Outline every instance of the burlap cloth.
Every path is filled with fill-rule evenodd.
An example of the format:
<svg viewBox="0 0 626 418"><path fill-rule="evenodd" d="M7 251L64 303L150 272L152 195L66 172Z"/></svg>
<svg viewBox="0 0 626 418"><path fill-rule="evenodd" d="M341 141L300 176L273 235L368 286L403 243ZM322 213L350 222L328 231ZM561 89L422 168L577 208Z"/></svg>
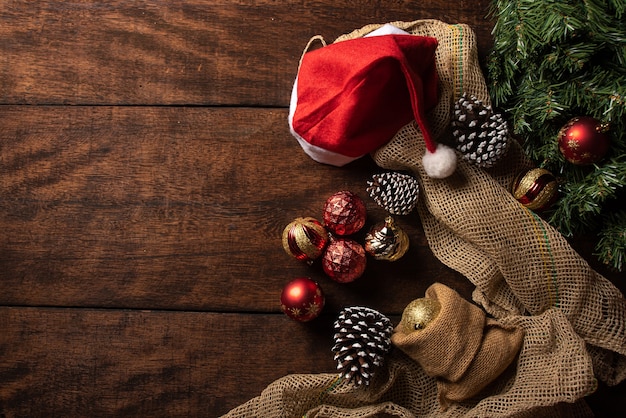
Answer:
<svg viewBox="0 0 626 418"><path fill-rule="evenodd" d="M290 375L270 384L262 394L228 413L226 417L362 417L385 416L415 417L458 416L476 417L515 416L591 416L583 397L596 389L596 377L610 385L620 383L626 376L626 301L618 289L596 272L573 250L562 236L539 217L518 203L509 192L511 183L519 172L532 166L514 140L504 160L491 169L483 170L460 159L455 175L443 180L431 179L424 173L421 161L425 146L418 127L412 123L403 127L389 143L375 152L372 157L380 167L392 170L410 170L419 178L421 189L418 211L429 246L440 261L464 275L476 286L472 299L502 324L520 327L524 332L524 340L518 357L507 370L472 399L452 404L443 412L439 403L437 383L418 363L397 349L393 351L368 388L358 388L345 384L336 374ZM433 36L440 42L436 54L441 94L439 105L428 114L431 133L440 143L449 141L449 126L454 102L465 92L489 104L490 100L484 78L478 62L475 35L469 26L461 24L451 25L435 20L422 20L413 22L392 22L398 27L416 35ZM338 38L336 42L365 35L382 25L370 25Z"/></svg>
<svg viewBox="0 0 626 418"><path fill-rule="evenodd" d="M454 290L440 283L434 283L425 291L425 297L438 302L441 307L440 311L424 330L406 332L402 323L396 327L391 338L394 345L422 366L427 375L436 378L439 392L439 402L444 410L454 402L464 401L476 395L491 382L501 375L517 356L522 344L524 334L521 328L510 324L505 325L494 319L486 316L484 311L477 306L465 300Z"/></svg>

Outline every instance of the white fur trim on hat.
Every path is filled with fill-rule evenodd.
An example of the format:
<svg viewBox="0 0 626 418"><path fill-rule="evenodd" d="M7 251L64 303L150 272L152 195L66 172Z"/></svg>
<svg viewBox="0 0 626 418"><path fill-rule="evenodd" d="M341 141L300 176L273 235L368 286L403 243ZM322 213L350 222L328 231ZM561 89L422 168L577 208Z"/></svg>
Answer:
<svg viewBox="0 0 626 418"><path fill-rule="evenodd" d="M381 36L395 34L410 35L410 33L403 30L391 24L388 23L375 30L365 35L364 37Z"/></svg>
<svg viewBox="0 0 626 418"><path fill-rule="evenodd" d="M427 151L423 157L422 161L425 172L429 177L441 179L445 178L453 174L456 168L457 158L455 151L451 148L442 144L437 144L436 152L431 152Z"/></svg>

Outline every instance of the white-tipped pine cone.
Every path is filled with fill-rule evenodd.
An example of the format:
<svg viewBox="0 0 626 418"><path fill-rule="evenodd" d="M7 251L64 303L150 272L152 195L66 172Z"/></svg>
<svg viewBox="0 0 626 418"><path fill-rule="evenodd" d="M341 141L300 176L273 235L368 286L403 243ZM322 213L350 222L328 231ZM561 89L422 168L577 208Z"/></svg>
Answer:
<svg viewBox="0 0 626 418"><path fill-rule="evenodd" d="M334 358L337 363L337 369L345 379L358 385L369 385L371 377L375 374L375 368L381 366L384 362L384 357L391 348L391 336L393 329L391 321L378 311L365 307L349 307L342 310L334 325L335 332L334 337L335 344L332 349L335 354Z"/></svg>
<svg viewBox="0 0 626 418"><path fill-rule="evenodd" d="M410 175L397 172L385 172L380 174L374 174L371 181L367 182L368 186L366 190L375 202L393 215L408 215L415 207L419 197L419 184L416 178Z"/></svg>
<svg viewBox="0 0 626 418"><path fill-rule="evenodd" d="M491 106L485 104L474 96L469 97L465 93L456 103L452 123L453 133L456 143L457 150L463 155L465 159L483 168L488 168L494 165L499 159L505 155L509 145L508 130L506 122L500 114L493 112Z"/></svg>

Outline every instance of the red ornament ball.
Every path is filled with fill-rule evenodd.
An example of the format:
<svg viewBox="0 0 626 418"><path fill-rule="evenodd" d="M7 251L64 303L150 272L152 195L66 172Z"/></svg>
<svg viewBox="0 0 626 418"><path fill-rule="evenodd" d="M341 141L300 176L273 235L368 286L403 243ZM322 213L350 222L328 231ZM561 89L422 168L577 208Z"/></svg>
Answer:
<svg viewBox="0 0 626 418"><path fill-rule="evenodd" d="M305 217L303 218L297 218L286 226L282 235L282 241L283 247L287 253L299 260L304 261L309 263L321 256L329 238L328 233L321 222L311 217Z"/></svg>
<svg viewBox="0 0 626 418"><path fill-rule="evenodd" d="M558 198L558 184L556 179L549 171L542 168L534 168L518 175L514 182L512 192L516 200L529 209L538 212L548 209Z"/></svg>
<svg viewBox="0 0 626 418"><path fill-rule="evenodd" d="M319 316L325 304L325 298L322 290L318 283L307 277L300 277L289 282L283 289L281 295L281 311L294 320L301 322L307 322Z"/></svg>
<svg viewBox="0 0 626 418"><path fill-rule="evenodd" d="M330 196L327 200L324 206L323 217L324 224L331 232L341 236L350 235L357 232L364 226L366 219L366 210L365 205L359 196L350 191L340 191Z"/></svg>
<svg viewBox="0 0 626 418"><path fill-rule="evenodd" d="M560 151L567 161L577 165L586 165L598 162L605 156L610 147L610 138L608 134L608 125L603 123L596 119L591 117L584 116L582 117L575 117L562 127L558 135L558 143Z"/></svg>
<svg viewBox="0 0 626 418"><path fill-rule="evenodd" d="M362 275L365 270L366 264L366 255L363 246L353 240L345 238L339 238L331 240L325 251L322 260L322 266L325 273L333 280L340 283L346 283L354 281Z"/></svg>

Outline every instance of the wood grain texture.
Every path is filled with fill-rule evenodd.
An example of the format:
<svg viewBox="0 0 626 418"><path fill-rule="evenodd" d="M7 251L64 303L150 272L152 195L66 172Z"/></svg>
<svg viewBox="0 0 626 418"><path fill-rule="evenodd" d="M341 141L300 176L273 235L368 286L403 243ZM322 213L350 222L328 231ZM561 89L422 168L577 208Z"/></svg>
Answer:
<svg viewBox="0 0 626 418"><path fill-rule="evenodd" d="M373 262L364 279L347 288L325 279L318 265L310 268L285 254L280 239L284 227L297 216L321 217L324 200L337 190L350 189L360 194L369 207L369 225L384 220L385 213L365 194L366 181L377 168L367 159L342 169L317 164L306 157L286 126L286 111L282 109L123 107L0 107L3 129L0 139L0 231L0 290L0 304L32 306L80 306L161 309L278 311L277 293L290 278L310 274L340 296L336 303L380 303L390 312L400 312L413 295L420 295L434 279L451 280L457 276L432 258L416 215L399 220L412 238L411 255L391 268L388 263ZM398 272L392 283L381 279L391 272Z"/></svg>
<svg viewBox="0 0 626 418"><path fill-rule="evenodd" d="M492 43L487 1L352 1L194 0L182 2L150 1L0 1L0 417L215 417L259 394L272 381L290 373L332 372L331 326L337 311L347 305L366 305L394 318L435 280L448 284L469 299L473 286L432 257L416 214L397 219L411 238L410 253L397 263L370 262L363 278L346 286L327 280L318 265L306 266L285 255L280 242L281 229L296 216L320 216L324 200L337 190L350 189L362 195L368 207L368 226L386 215L365 194L365 182L378 168L367 158L340 169L318 164L306 157L287 129L287 107L300 53L311 36L321 33L328 41L367 24L432 18L451 23L467 23L475 30L483 64ZM279 291L290 278L306 275L317 279L326 291L327 305L321 317L308 324L295 323L279 312ZM612 388L601 387L589 400L598 416L624 415L625 384ZM585 238L572 241L578 251L622 290L626 289L625 275L607 271L594 262L592 241Z"/></svg>
<svg viewBox="0 0 626 418"><path fill-rule="evenodd" d="M0 414L3 418L24 417L216 417L256 396L274 380L293 373L331 373L335 371L331 353L332 317L326 314L311 323L299 324L282 315L242 314L224 314L201 312L131 311L116 310L17 308L0 307ZM587 399L599 417L624 416L623 396L626 384L610 388L605 387Z"/></svg>
<svg viewBox="0 0 626 418"><path fill-rule="evenodd" d="M333 372L331 345L331 321L324 317L313 326L302 326L282 315L253 315L177 312L0 308L0 327L3 331L0 346L0 415L4 417L107 417L118 416L154 417L214 417L224 413L260 393L262 389L274 380L291 373Z"/></svg>
<svg viewBox="0 0 626 418"><path fill-rule="evenodd" d="M450 23L467 23L476 29L482 53L490 46L490 22L486 20L488 1L456 1L453 7L441 0L428 2L367 0L356 2L346 0L332 1L231 1L227 0L170 2L160 1L81 1L75 2L2 0L0 4L0 94L0 104L167 104L287 106L301 51L311 36L321 34L330 41L342 34L371 23L434 18Z"/></svg>

